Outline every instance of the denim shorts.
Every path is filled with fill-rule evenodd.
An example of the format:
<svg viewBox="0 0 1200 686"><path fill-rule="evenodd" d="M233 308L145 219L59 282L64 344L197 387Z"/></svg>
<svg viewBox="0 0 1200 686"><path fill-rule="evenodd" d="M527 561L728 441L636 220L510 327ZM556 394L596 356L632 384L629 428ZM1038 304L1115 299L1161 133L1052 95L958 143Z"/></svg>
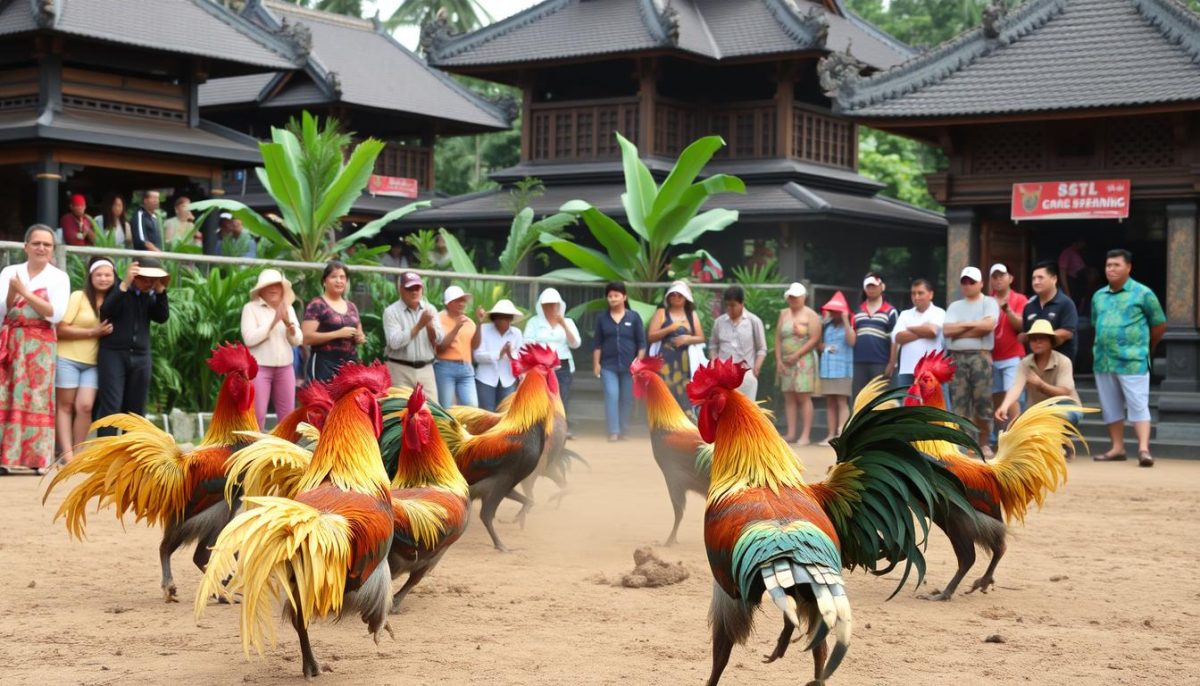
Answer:
<svg viewBox="0 0 1200 686"><path fill-rule="evenodd" d="M994 361L992 366L993 370L992 375L993 380L992 389L992 393L1005 393L1014 385L1020 363L1022 358L1011 358L1001 361Z"/></svg>
<svg viewBox="0 0 1200 686"><path fill-rule="evenodd" d="M56 357L56 364L55 387L65 389L76 389L81 387L94 389L98 388L98 373L96 364L88 364L60 357Z"/></svg>

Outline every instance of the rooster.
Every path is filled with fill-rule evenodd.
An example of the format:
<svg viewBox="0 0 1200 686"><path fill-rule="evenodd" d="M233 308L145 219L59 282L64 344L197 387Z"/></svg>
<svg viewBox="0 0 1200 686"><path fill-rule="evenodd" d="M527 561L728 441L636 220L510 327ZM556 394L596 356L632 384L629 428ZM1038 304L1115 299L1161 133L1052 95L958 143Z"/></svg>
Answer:
<svg viewBox="0 0 1200 686"><path fill-rule="evenodd" d="M305 385L297 394L298 406L282 418L268 434L272 436L295 443L300 442L304 437L300 430L301 424L307 424L318 429L322 427L333 402L326 383L314 380Z"/></svg>
<svg viewBox="0 0 1200 686"><path fill-rule="evenodd" d="M390 382L390 375L382 363L366 366L350 362L339 371L330 388L335 402L293 499L267 496L246 497L247 510L233 519L217 539L194 604L199 618L211 593L228 599L234 592L242 593L241 626L243 648L248 656L251 646L261 655L265 638L274 643L273 607L288 599L284 609L299 637L305 679L318 677L320 669L311 649L307 628L311 619L358 612L378 644L381 630L392 631L386 621L390 587L389 552L393 535L392 503L378 445L383 423L379 401Z"/></svg>
<svg viewBox="0 0 1200 686"><path fill-rule="evenodd" d="M688 491L707 496L712 455L712 445L703 440L695 425L682 410L661 377L662 357L646 357L631 363L634 397L645 400L652 447L654 458L664 476L674 513L674 524L664 545L674 545L684 513Z"/></svg>
<svg viewBox="0 0 1200 686"><path fill-rule="evenodd" d="M536 470L546 443L546 428L555 411L554 397L558 391L557 380L553 372L559 363L556 351L544 345L526 345L512 362L515 375L522 376L508 412L489 430L474 436L445 411L437 411L437 426L464 477L470 485L470 498L481 500L480 518L497 551L508 552L494 528L494 518L500 502L508 496L525 506L530 501L513 489ZM409 401L400 394L394 393L383 405L389 417L396 417ZM391 465L400 449L394 438L383 442L384 459ZM398 433L385 427L385 435L395 437Z"/></svg>
<svg viewBox="0 0 1200 686"><path fill-rule="evenodd" d="M389 560L392 578L408 573L406 581L393 598L390 612L397 613L405 597L438 563L449 547L460 538L466 527L470 506L469 487L439 433L429 410L425 406L425 394L419 384L413 389L406 407L397 418L402 424L396 475L391 482L391 494L394 517L394 534Z"/></svg>
<svg viewBox="0 0 1200 686"><path fill-rule="evenodd" d="M940 441L919 441L915 445L921 452L942 463L962 481L966 488L969 502L981 516L972 518L954 510L934 516L934 521L950 539L958 565L957 572L944 589L920 596L930 600L950 600L964 577L976 561L976 544L989 550L991 559L985 573L973 583L967 594L977 590L985 593L994 583L994 572L1006 549L1006 522L1023 521L1031 503L1042 505L1048 493L1056 491L1067 479L1066 456L1074 453L1074 439L1084 441L1077 429L1065 416L1071 412L1093 412L1062 398L1050 398L1029 408L999 435L997 450L991 462L985 463L968 456L957 446ZM955 367L951 358L943 352L931 352L922 357L915 368L913 385L909 388L905 404L945 409L942 387L954 376ZM868 397L879 390L881 384L873 383L859 397Z"/></svg>
<svg viewBox="0 0 1200 686"><path fill-rule="evenodd" d="M225 464L230 455L251 440L241 433L258 429L255 413L253 380L257 373L257 363L244 345L219 345L207 362L211 370L224 377L209 426L199 445L189 452L182 451L171 436L136 414L118 414L98 419L91 428L114 428L123 431L122 435L100 437L86 442L71 463L60 470L50 483L43 498L43 504L57 485L79 474L86 477L65 497L54 518L64 517L68 531L78 539L84 536L87 504L95 497L99 506L114 505L119 520L127 513L165 529L159 550L162 573L161 588L165 602L178 602L169 559L176 549L189 542L198 541L192 561L203 571L209 559L211 545L231 518L234 506L223 499L226 477Z"/></svg>
<svg viewBox="0 0 1200 686"><path fill-rule="evenodd" d="M747 368L727 360L716 360L700 368L688 387L689 400L699 408L699 436L714 445L704 527L705 544L715 583L710 613L713 641L712 670L708 685L716 686L735 645L750 635L754 609L766 592L783 615L784 627L767 662L782 658L797 627L813 654L816 683L822 683L837 669L849 646L852 618L841 570L863 567L877 574L887 573L902 561L906 566L895 596L915 567L919 583L925 567L921 549L926 525L922 513L944 508L970 510L958 480L938 463L923 458L908 441L935 438L962 444L971 440L961 431L931 423L952 417L947 412L923 407L899 407L857 415L833 443L838 460L823 483L805 484L800 463L763 411L738 391ZM878 398L874 404L896 399L903 391L898 389ZM835 635L834 648L829 652L825 640L830 631Z"/></svg>

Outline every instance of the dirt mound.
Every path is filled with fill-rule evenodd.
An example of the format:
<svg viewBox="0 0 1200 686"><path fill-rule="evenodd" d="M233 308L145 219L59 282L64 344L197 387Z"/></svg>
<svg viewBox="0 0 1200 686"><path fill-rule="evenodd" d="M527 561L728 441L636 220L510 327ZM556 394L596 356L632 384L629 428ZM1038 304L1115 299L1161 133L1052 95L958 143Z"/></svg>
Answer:
<svg viewBox="0 0 1200 686"><path fill-rule="evenodd" d="M690 573L682 562L669 563L659 558L651 547L642 547L634 551L633 555L636 566L632 572L623 575L620 580L620 585L629 588L652 588L677 584L689 578Z"/></svg>

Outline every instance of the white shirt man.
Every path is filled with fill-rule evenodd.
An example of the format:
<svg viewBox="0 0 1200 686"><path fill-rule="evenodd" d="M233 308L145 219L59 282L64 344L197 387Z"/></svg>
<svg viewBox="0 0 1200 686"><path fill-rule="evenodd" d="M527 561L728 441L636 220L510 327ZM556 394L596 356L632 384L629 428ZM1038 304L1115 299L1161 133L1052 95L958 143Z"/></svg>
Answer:
<svg viewBox="0 0 1200 686"><path fill-rule="evenodd" d="M914 306L901 312L892 333L893 342L899 348L898 365L898 385L908 386L912 384L915 366L923 355L943 348L942 330L946 312L932 302L934 294L931 283L923 279L916 279L911 286L911 298Z"/></svg>

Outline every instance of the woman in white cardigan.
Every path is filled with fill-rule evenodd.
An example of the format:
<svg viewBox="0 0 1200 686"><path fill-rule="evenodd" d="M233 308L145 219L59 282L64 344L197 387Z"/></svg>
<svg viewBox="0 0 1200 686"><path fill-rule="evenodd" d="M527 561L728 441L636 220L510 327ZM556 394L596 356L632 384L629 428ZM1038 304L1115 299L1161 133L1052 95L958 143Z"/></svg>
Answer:
<svg viewBox="0 0 1200 686"><path fill-rule="evenodd" d="M485 314L480 307L479 314L484 315L489 321L480 325L480 342L473 355L476 364L476 383L479 408L494 412L499 403L515 390L516 380L512 370L512 359L517 356L524 342L522 332L511 324L524 315L507 299L501 299Z"/></svg>
<svg viewBox="0 0 1200 686"><path fill-rule="evenodd" d="M266 269L259 276L257 283L250 293L251 301L244 306L241 318L242 339L259 365L258 373L254 381L255 395L255 411L260 428L266 430L265 421L269 403L273 405L277 416L281 418L294 410L296 386L293 349L303 341L299 321L292 306L295 300L291 284L277 269Z"/></svg>

